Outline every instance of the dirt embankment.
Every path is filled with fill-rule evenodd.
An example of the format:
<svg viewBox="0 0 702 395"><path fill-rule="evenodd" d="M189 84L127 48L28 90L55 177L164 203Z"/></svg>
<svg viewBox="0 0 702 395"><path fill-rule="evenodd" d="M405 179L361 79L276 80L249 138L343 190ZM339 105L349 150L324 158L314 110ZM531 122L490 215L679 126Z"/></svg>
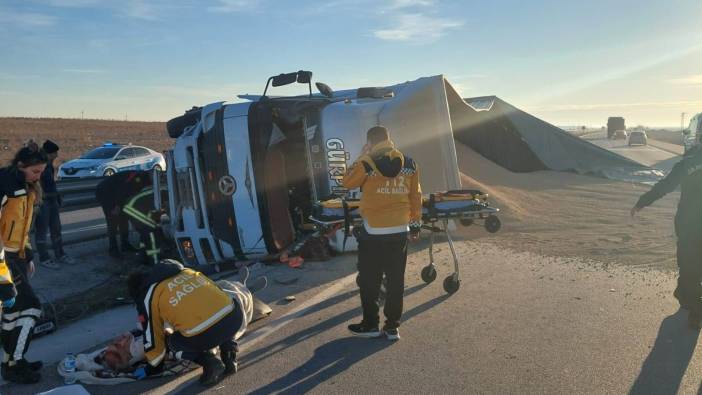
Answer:
<svg viewBox="0 0 702 395"><path fill-rule="evenodd" d="M47 139L54 141L61 147L58 163L78 157L86 151L107 141L142 145L160 152L174 143L167 135L164 122L115 121L44 118L0 118L0 164L4 165L22 145L27 139L32 138L40 143Z"/></svg>
<svg viewBox="0 0 702 395"><path fill-rule="evenodd" d="M656 140L661 141L672 144L683 145L682 133L678 131L674 131L666 130L660 129L662 130L649 130L646 132L649 138Z"/></svg>
<svg viewBox="0 0 702 395"><path fill-rule="evenodd" d="M639 196L649 188L639 184L621 182L563 172L543 171L528 173L512 173L484 158L463 144L457 142L456 149L464 187L480 189L489 192L491 202L502 210L503 229L495 235L490 235L482 229L459 227L461 236L472 238L490 238L509 248L530 251L549 256L576 256L595 259L604 263L617 263L662 268L675 268L675 241L673 225L673 218L679 195L676 191L643 211L635 218L631 218L629 213Z"/></svg>

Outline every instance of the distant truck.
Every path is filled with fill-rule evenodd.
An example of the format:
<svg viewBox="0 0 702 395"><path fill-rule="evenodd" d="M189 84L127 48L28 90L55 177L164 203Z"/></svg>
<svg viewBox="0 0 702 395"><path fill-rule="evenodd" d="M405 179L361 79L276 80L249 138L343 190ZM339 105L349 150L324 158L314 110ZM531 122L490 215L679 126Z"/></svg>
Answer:
<svg viewBox="0 0 702 395"><path fill-rule="evenodd" d="M622 117L609 117L607 124L607 138L612 139L616 130L626 130L625 119Z"/></svg>
<svg viewBox="0 0 702 395"><path fill-rule="evenodd" d="M702 113L699 113L691 118L688 128L683 131L683 143L686 154L691 148L695 146L700 132L702 134Z"/></svg>

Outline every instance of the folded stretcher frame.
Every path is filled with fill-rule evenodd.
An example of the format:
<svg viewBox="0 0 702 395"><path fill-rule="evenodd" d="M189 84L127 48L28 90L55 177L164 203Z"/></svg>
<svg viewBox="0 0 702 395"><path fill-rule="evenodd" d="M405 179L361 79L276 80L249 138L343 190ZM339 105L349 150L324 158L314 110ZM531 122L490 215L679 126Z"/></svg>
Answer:
<svg viewBox="0 0 702 395"><path fill-rule="evenodd" d="M487 201L488 195L476 190L457 190L453 191L433 193L423 199L422 220L422 229L430 231L429 264L422 269L421 276L426 283L432 283L436 278L437 274L434 262L433 249L435 238L435 234L440 233L446 236L454 261L454 272L444 280L444 289L451 294L457 291L460 286L458 259L449 230L448 220L458 220L463 226L468 226L477 221L483 221L485 229L492 234L500 230L501 223L497 215L499 209L490 206ZM363 226L359 208L360 200L332 199L316 203L314 213L309 219L324 230L331 230L338 229L343 225L347 236L353 227L353 234L357 237L358 226Z"/></svg>

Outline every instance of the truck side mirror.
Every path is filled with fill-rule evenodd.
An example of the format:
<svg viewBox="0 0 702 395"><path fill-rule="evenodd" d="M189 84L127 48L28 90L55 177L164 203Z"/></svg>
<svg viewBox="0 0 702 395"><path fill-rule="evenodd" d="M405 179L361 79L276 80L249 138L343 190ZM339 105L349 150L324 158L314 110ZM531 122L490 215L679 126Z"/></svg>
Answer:
<svg viewBox="0 0 702 395"><path fill-rule="evenodd" d="M299 83L306 84L310 83L310 82L312 78L312 72L310 71L305 71L301 70L297 72L297 82Z"/></svg>
<svg viewBox="0 0 702 395"><path fill-rule="evenodd" d="M287 85L296 82L298 73L288 73L284 74L279 74L278 76L272 77L272 85L273 87L277 87Z"/></svg>
<svg viewBox="0 0 702 395"><path fill-rule="evenodd" d="M682 131L683 135L687 136L690 135L690 130L688 129L686 129Z"/></svg>

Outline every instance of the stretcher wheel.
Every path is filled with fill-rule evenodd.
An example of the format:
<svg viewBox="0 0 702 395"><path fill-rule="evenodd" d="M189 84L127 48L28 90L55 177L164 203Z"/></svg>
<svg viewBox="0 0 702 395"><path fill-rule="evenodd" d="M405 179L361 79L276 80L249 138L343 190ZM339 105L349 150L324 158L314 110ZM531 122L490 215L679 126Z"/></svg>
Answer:
<svg viewBox="0 0 702 395"><path fill-rule="evenodd" d="M473 219L469 218L463 218L459 221L462 226L467 227L473 225L474 221Z"/></svg>
<svg viewBox="0 0 702 395"><path fill-rule="evenodd" d="M433 264L424 267L421 272L421 277L423 281L427 284L431 283L435 280L437 276L437 272Z"/></svg>
<svg viewBox="0 0 702 395"><path fill-rule="evenodd" d="M489 215L485 220L485 229L490 233L495 233L499 231L501 227L501 222L498 217L494 215Z"/></svg>
<svg viewBox="0 0 702 395"><path fill-rule="evenodd" d="M453 275L446 277L443 283L443 287L446 292L450 294L455 294L453 293L457 292L460 287L460 281L457 276L458 275L453 274Z"/></svg>

